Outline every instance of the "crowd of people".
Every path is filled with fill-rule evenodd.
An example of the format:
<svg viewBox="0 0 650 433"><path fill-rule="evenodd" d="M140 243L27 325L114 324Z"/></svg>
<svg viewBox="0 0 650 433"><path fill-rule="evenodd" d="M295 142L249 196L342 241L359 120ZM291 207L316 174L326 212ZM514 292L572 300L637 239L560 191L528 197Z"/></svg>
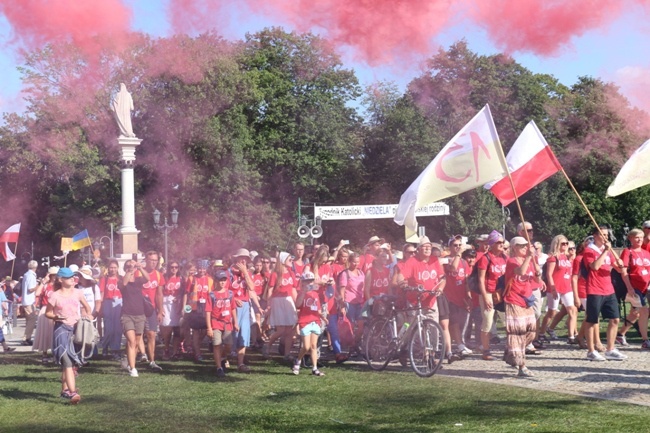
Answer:
<svg viewBox="0 0 650 433"><path fill-rule="evenodd" d="M126 260L121 271L116 259L101 268L88 266L51 267L43 278L37 278L38 262L31 261L21 282L5 281L0 296L5 314L12 303L21 306L27 323L22 343L43 354L43 363L55 362L62 367L61 396L76 404L81 400L75 384L76 369L86 362L72 343L76 323L84 319L95 321L100 336L95 355L116 360L133 377L139 377L138 365L144 365L154 372L163 371L157 358L159 345L165 363L190 356L199 364L211 352L218 377L225 377L230 368L247 374L246 351L253 347L269 358L274 344L296 375L307 357L313 376L323 376L318 363L319 350L326 340L337 364L362 354L360 342L372 301L383 296L394 296L400 309L408 310L417 302L416 294L402 288L420 286L429 293L421 298L424 314L439 322L445 335L445 358L449 364L477 352L485 362L497 359L491 348L498 340L496 321L505 323L506 343L502 359L518 369L518 376L534 375L526 366L526 356L540 355L546 343L558 339L557 326L566 317L567 343L586 349L588 361L623 360L627 358L614 345L628 346L625 335L637 320L643 348L649 350L647 285L650 281L650 220L641 228L628 232L629 246L618 256L608 240L608 227L596 227L591 235L576 244L560 234L554 237L546 254L535 238L531 223L519 223L516 236L508 241L496 230L470 241L463 235L452 236L445 245L423 238L396 249L379 236L371 237L361 251L355 251L343 240L334 249L325 244L309 246L297 241L289 251L261 254L241 248L224 260L170 261L162 265L159 252L148 251L143 260ZM623 285L632 309L620 327L619 298L615 292L616 281ZM608 321L605 346L600 342L599 317ZM343 339L341 323L351 323L354 339ZM0 342L6 352L12 350L0 332ZM584 321L578 325L578 311L585 310Z"/></svg>

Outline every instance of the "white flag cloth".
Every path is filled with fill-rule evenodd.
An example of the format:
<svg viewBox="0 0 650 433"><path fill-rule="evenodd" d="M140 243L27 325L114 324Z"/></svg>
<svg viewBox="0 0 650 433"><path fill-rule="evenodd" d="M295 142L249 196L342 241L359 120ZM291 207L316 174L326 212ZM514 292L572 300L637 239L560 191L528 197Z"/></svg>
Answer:
<svg viewBox="0 0 650 433"><path fill-rule="evenodd" d="M394 220L398 225L406 225L406 240L413 240L417 232L417 221L415 215L415 210L424 205L436 202L445 198L457 195L501 178L507 175L505 162L502 151L496 147L501 145L488 105L486 105L454 136L402 195L396 213Z"/></svg>
<svg viewBox="0 0 650 433"><path fill-rule="evenodd" d="M607 196L613 197L643 186L650 184L650 166L648 162L650 159L650 140L647 140L634 152L623 166L614 180L607 190Z"/></svg>
<svg viewBox="0 0 650 433"><path fill-rule="evenodd" d="M6 261L13 261L16 257L9 246L9 243L14 243L18 242L21 224L22 223L17 223L8 228L5 232L0 235L0 252L3 256Z"/></svg>

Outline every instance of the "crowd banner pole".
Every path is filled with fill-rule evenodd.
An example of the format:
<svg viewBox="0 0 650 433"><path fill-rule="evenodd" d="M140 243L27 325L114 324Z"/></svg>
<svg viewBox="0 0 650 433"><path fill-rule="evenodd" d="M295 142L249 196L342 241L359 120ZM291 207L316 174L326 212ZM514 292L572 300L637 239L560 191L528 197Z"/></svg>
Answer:
<svg viewBox="0 0 650 433"><path fill-rule="evenodd" d="M578 192L570 179L565 171L563 167L561 167L561 171L566 179L569 185L577 197L579 201L583 207L596 228L597 228L601 236L604 237L600 228L599 224L598 224L588 208ZM616 252L610 248L610 250L613 254L616 260L619 260L620 258Z"/></svg>
<svg viewBox="0 0 650 433"><path fill-rule="evenodd" d="M508 165L507 166L507 162L505 165L505 169L510 185L512 189L515 200L522 224L522 226L525 221L522 208L520 204L518 195L516 191ZM503 161L507 161L500 141L497 135L498 144L497 148L501 155ZM524 226L524 231L527 242L531 244L530 237ZM504 242L505 240L505 229L504 232Z"/></svg>
<svg viewBox="0 0 650 433"><path fill-rule="evenodd" d="M17 251L17 247L18 241L16 241L14 252L14 258L12 262L12 264L10 276L13 281L13 275L16 258Z"/></svg>

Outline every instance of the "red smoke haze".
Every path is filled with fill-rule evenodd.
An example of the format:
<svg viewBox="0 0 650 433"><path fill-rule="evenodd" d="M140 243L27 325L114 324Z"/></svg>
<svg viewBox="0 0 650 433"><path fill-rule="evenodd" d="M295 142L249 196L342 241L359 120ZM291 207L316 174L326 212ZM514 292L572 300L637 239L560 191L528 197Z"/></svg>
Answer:
<svg viewBox="0 0 650 433"><path fill-rule="evenodd" d="M102 40L120 46L123 42L122 37L129 32L132 11L120 0L103 0L81 1L59 0L0 0L0 11L7 19L13 29L13 37L10 42L28 49L39 48L49 42L59 42L63 40L70 40L84 53L93 58L102 48L102 43L94 40L94 36L101 34L112 36Z"/></svg>

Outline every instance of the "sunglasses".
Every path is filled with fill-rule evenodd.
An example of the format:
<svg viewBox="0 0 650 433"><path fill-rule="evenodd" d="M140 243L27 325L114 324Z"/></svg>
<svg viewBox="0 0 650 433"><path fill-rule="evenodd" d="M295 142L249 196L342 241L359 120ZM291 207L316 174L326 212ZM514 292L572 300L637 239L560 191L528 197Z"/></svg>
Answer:
<svg viewBox="0 0 650 433"><path fill-rule="evenodd" d="M575 247L569 247L569 250L574 250L577 248Z"/></svg>
<svg viewBox="0 0 650 433"><path fill-rule="evenodd" d="M566 246L570 243L566 242L561 242L560 245L562 246Z"/></svg>

